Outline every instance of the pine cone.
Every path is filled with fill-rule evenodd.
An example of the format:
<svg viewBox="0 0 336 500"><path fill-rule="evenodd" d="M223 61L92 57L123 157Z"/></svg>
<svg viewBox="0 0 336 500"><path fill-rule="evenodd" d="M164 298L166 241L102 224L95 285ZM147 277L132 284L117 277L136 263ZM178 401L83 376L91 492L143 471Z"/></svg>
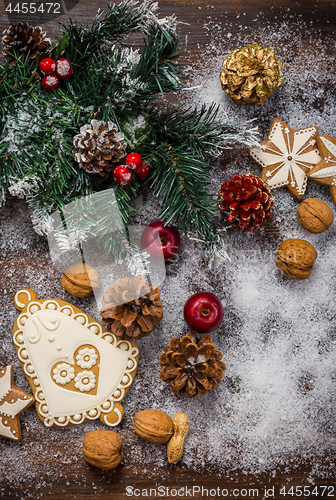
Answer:
<svg viewBox="0 0 336 500"><path fill-rule="evenodd" d="M271 215L273 206L273 197L269 186L260 178L250 173L233 176L230 180L223 183L219 195L219 208L224 211L226 220L229 224L238 225L242 230L250 231L263 225Z"/></svg>
<svg viewBox="0 0 336 500"><path fill-rule="evenodd" d="M203 335L198 342L195 334L190 332L181 339L174 337L171 338L165 352L160 354L160 365L162 369L160 373L160 378L164 381L171 384L171 391L174 393L184 394L189 398L193 398L199 394L204 395L209 390L214 390L221 380L226 366L221 360L223 355L221 351L217 350L210 335Z"/></svg>
<svg viewBox="0 0 336 500"><path fill-rule="evenodd" d="M41 27L36 27L30 26L27 22L21 23L19 22L17 26L13 24L3 32L2 44L4 45L3 54L13 65L15 62L15 56L18 57L22 54L26 54L30 51L31 60L35 58L39 52L43 52L50 44L50 40L46 38L46 34Z"/></svg>
<svg viewBox="0 0 336 500"><path fill-rule="evenodd" d="M119 132L117 127L113 122L108 122L108 129L104 122L92 119L90 124L86 124L80 128L80 134L76 135L73 140L74 145L77 149L73 149L73 154L80 167L91 173L97 173L103 177L112 172L119 160L126 156L126 144L123 133Z"/></svg>
<svg viewBox="0 0 336 500"><path fill-rule="evenodd" d="M131 337L135 337L139 339L150 334L156 327L163 317L159 288L147 284L143 277L139 276L132 278L123 278L119 279L110 287L105 292L103 296L101 313L103 322L110 331L119 337L125 338L125 336Z"/></svg>
<svg viewBox="0 0 336 500"><path fill-rule="evenodd" d="M261 104L267 100L277 87L282 84L283 78L279 73L282 68L282 62L275 58L274 50L266 47L264 48L256 44L234 50L230 54L223 62L223 69L220 75L223 90L229 94L236 104Z"/></svg>

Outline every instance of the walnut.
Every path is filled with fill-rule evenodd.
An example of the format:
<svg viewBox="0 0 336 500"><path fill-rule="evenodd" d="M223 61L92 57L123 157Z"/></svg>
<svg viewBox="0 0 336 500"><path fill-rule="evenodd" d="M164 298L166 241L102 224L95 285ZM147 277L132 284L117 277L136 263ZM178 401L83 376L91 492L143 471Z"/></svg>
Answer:
<svg viewBox="0 0 336 500"><path fill-rule="evenodd" d="M275 259L276 265L290 278L298 280L302 280L308 278L312 272L313 266L318 254L314 246L305 240L297 239L286 239L280 246L276 254Z"/></svg>
<svg viewBox="0 0 336 500"><path fill-rule="evenodd" d="M150 410L145 410L137 413L134 417L133 421L134 429L137 435L147 441L155 443L164 443L168 441L173 434L173 422L169 415L159 410L152 409Z"/></svg>
<svg viewBox="0 0 336 500"><path fill-rule="evenodd" d="M122 439L118 434L112 431L102 430L95 430L87 433L84 437L82 451L86 462L97 467L108 470L112 470L118 466L123 458Z"/></svg>
<svg viewBox="0 0 336 500"><path fill-rule="evenodd" d="M297 216L298 220L303 227L312 233L321 233L329 229L334 219L334 215L332 211L328 205L324 202L316 198L308 198L299 205L297 209Z"/></svg>
<svg viewBox="0 0 336 500"><path fill-rule="evenodd" d="M69 265L64 272L62 278L61 283L64 289L69 293L74 296L82 298L87 297L93 295L93 288L99 288L100 284L100 280L98 272L90 265L79 262Z"/></svg>

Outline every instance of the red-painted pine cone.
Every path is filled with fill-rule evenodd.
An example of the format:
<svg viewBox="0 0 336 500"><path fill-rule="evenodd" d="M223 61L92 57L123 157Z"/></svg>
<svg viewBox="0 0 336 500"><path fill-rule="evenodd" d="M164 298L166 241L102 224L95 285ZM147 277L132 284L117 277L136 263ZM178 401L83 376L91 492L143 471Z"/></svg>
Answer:
<svg viewBox="0 0 336 500"><path fill-rule="evenodd" d="M239 226L242 230L249 231L253 230L263 225L269 218L272 212L273 204L273 197L269 186L260 178L250 173L242 175L238 174L222 184L219 194L219 208L224 212L226 221L230 224Z"/></svg>

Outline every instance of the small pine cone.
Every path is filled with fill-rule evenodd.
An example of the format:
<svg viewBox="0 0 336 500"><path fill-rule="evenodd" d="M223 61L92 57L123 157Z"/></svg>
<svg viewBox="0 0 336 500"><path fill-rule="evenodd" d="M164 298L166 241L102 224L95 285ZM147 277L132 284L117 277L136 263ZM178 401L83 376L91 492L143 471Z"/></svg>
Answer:
<svg viewBox="0 0 336 500"><path fill-rule="evenodd" d="M282 62L275 58L274 50L266 47L264 48L256 44L234 50L229 55L223 62L223 69L220 75L223 90L229 94L236 104L261 104L267 100L278 86L282 84L283 78L279 73L282 68Z"/></svg>
<svg viewBox="0 0 336 500"><path fill-rule="evenodd" d="M199 394L204 395L210 390L214 390L221 381L223 373L226 369L226 365L221 360L223 355L221 351L217 350L210 335L203 335L198 342L195 334L191 332L180 339L176 337L170 338L169 345L165 347L165 352L160 354L160 365L162 369L160 373L160 378L164 381L171 384L171 391L174 393L184 394L189 398L193 398Z"/></svg>
<svg viewBox="0 0 336 500"><path fill-rule="evenodd" d="M123 278L119 279L110 287L105 292L103 296L101 314L104 323L109 330L117 336L122 338L129 337L134 337L139 339L150 334L156 327L163 317L162 309L163 305L160 299L160 293L159 288L152 285L148 285L143 277L139 276L132 278Z"/></svg>
<svg viewBox="0 0 336 500"><path fill-rule="evenodd" d="M233 176L230 180L223 183L219 195L219 208L224 212L226 221L230 224L235 225L246 231L250 231L263 225L269 218L272 212L273 204L273 196L267 183L258 177L250 173Z"/></svg>
<svg viewBox="0 0 336 500"><path fill-rule="evenodd" d="M50 44L50 40L46 38L46 34L41 27L36 27L30 26L27 22L21 23L19 22L17 26L13 24L3 32L2 44L4 45L3 54L13 65L15 62L15 56L20 58L20 55L26 54L30 51L31 60L35 58L39 52L43 52Z"/></svg>
<svg viewBox="0 0 336 500"><path fill-rule="evenodd" d="M126 156L126 144L123 133L119 132L117 127L113 122L108 122L108 129L104 122L92 119L90 124L86 124L80 128L80 133L74 137L73 142L76 149L73 150L73 154L80 167L91 173L97 173L103 177L112 172L118 162Z"/></svg>

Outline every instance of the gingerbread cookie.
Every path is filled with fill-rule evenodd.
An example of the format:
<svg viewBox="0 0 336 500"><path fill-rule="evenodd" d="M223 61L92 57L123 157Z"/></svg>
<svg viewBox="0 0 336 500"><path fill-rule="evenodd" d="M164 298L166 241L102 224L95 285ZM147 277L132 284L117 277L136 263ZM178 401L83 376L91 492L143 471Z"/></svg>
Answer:
<svg viewBox="0 0 336 500"><path fill-rule="evenodd" d="M319 163L317 163L309 173L308 177L315 181L330 187L331 196L334 203L336 206L336 138L323 135L317 137L317 142L322 159Z"/></svg>
<svg viewBox="0 0 336 500"><path fill-rule="evenodd" d="M32 405L35 399L32 395L23 390L18 387L14 386L14 368L12 364L0 369L0 436L8 438L17 441L21 439L21 430L19 416L25 409Z"/></svg>
<svg viewBox="0 0 336 500"><path fill-rule="evenodd" d="M318 133L317 127L312 127L295 131L279 119L275 119L272 124L268 135L268 139L260 144L260 149L254 148L249 150L249 154L262 168L261 178L273 189L279 188L283 186L287 186L294 196L301 200L306 190L307 180L307 174L321 159L319 152L316 146L316 141Z"/></svg>
<svg viewBox="0 0 336 500"><path fill-rule="evenodd" d="M139 352L137 345L132 340L119 340L115 335L108 331L92 318L76 307L62 300L54 299L39 300L35 292L29 289L23 289L15 295L15 305L21 312L14 325L13 338L19 359L36 400L36 407L39 417L47 427L72 425L99 418L105 425L114 426L119 424L123 416L122 401L134 380L138 364Z"/></svg>

